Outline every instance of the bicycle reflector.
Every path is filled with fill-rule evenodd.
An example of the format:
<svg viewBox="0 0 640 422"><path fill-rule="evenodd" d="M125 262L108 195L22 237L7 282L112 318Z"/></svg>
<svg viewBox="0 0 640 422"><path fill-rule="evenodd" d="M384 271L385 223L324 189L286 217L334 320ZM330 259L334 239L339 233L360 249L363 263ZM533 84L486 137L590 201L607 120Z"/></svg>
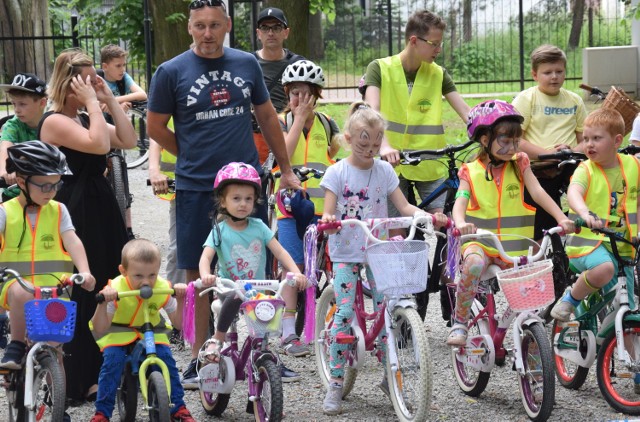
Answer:
<svg viewBox="0 0 640 422"><path fill-rule="evenodd" d="M59 302L51 302L46 305L45 311L45 315L48 321L54 323L60 323L66 319L67 315L67 310L65 306Z"/></svg>

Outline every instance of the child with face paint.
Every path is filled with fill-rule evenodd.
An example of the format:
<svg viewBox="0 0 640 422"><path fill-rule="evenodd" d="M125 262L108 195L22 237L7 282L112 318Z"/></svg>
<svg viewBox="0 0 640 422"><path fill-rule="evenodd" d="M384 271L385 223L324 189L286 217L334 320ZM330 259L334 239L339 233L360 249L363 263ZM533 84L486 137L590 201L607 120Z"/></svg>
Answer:
<svg viewBox="0 0 640 422"><path fill-rule="evenodd" d="M500 234L519 235L503 237L505 251L511 255L526 255L529 245L525 238L532 238L536 209L524 202L524 191L526 187L536 202L557 220L566 232L573 232L575 226L543 189L531 171L529 157L524 153L516 153L522 133L521 125L523 118L510 104L499 100L488 100L472 108L468 117L467 127L469 137L481 144L481 151L475 161L462 165L459 174L460 182L452 215L456 226L462 234L475 233L476 226ZM462 261L461 276L457 286L455 311L453 317L453 324L446 344L453 346L462 346L466 344L469 310L482 275L490 264L495 264L505 269L509 264L501 260L496 250L476 241L465 243L462 247Z"/></svg>
<svg viewBox="0 0 640 422"><path fill-rule="evenodd" d="M352 151L349 156L328 168L320 185L325 191L323 216L320 222L336 221L336 215L345 218L367 219L388 217L387 197L404 216L410 216L417 213L424 214L419 208L409 204L399 187L399 179L390 163L373 158L378 155L384 134L385 122L381 115L363 102L355 102L351 107L343 133L345 144ZM346 226L329 236L329 252L333 265L337 309L331 331L332 336L342 333L348 334L354 313L355 287L360 270L365 261L366 235L357 227ZM341 413L345 360L342 351L350 346L335 342L331 344L330 370L331 376L330 385L323 403L324 414L333 415ZM367 280L371 283L374 309L378 311L384 296L376 291L373 274L366 266ZM384 363L386 348L385 342L386 332L382 329L377 339L382 346L382 358ZM437 226L446 224L447 218L441 213L436 213ZM388 385L385 377L379 386L388 395ZM379 239L387 236L382 233L377 233Z"/></svg>

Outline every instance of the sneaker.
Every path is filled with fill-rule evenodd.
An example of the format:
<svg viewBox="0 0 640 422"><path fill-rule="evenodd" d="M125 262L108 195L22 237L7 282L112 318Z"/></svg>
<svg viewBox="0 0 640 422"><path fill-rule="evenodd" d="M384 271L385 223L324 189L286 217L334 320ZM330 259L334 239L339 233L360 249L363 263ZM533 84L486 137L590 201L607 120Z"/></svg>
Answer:
<svg viewBox="0 0 640 422"><path fill-rule="evenodd" d="M21 342L12 340L7 346L3 357L0 363L0 368L8 369L13 370L18 370L22 368L22 362L24 358L26 351L26 345Z"/></svg>
<svg viewBox="0 0 640 422"><path fill-rule="evenodd" d="M183 350L184 348L184 343L182 335L182 331L175 328L173 328L170 334L169 341L170 339L170 344L176 345L179 350Z"/></svg>
<svg viewBox="0 0 640 422"><path fill-rule="evenodd" d="M196 422L195 420L185 406L181 406L175 413L171 415L171 422Z"/></svg>
<svg viewBox="0 0 640 422"><path fill-rule="evenodd" d="M455 323L451 329L448 337L445 343L450 346L465 346L467 338L467 326L463 324L459 323Z"/></svg>
<svg viewBox="0 0 640 422"><path fill-rule="evenodd" d="M343 390L342 386L331 384L323 401L323 410L324 414L332 416L337 415L341 413L342 396Z"/></svg>
<svg viewBox="0 0 640 422"><path fill-rule="evenodd" d="M292 334L282 341L282 345L284 349L285 354L296 357L301 357L309 355L310 353L309 347L301 342L298 336L294 334Z"/></svg>
<svg viewBox="0 0 640 422"><path fill-rule="evenodd" d="M283 364L281 366L281 378L282 382L296 382L300 380L301 378L300 374L288 368Z"/></svg>
<svg viewBox="0 0 640 422"><path fill-rule="evenodd" d="M9 327L7 314L5 312L4 314L0 314L0 347L1 349L5 349L7 345L8 341Z"/></svg>
<svg viewBox="0 0 640 422"><path fill-rule="evenodd" d="M98 411L99 412L96 412L90 421L91 422L109 422L109 420L103 413Z"/></svg>
<svg viewBox="0 0 640 422"><path fill-rule="evenodd" d="M386 375L385 375L382 380L378 385L379 389L390 399L390 394L389 390L388 381Z"/></svg>
<svg viewBox="0 0 640 422"><path fill-rule="evenodd" d="M252 416L255 412L254 411L254 403L250 400L247 401L246 409L246 413L248 414L252 414Z"/></svg>
<svg viewBox="0 0 640 422"><path fill-rule="evenodd" d="M187 368L183 373L182 383L183 389L188 390L195 390L199 389L196 367L197 363L197 358L193 358L190 362Z"/></svg>
<svg viewBox="0 0 640 422"><path fill-rule="evenodd" d="M553 318L560 322L565 322L569 321L572 314L575 308L570 302L562 300L556 303L556 304L552 309L550 313Z"/></svg>

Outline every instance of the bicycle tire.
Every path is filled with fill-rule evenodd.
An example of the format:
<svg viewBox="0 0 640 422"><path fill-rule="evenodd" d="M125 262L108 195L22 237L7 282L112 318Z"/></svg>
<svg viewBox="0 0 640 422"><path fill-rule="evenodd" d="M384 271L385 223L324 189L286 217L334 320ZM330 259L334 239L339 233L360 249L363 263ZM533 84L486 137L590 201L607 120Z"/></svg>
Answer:
<svg viewBox="0 0 640 422"><path fill-rule="evenodd" d="M37 358L38 362L33 381L32 397L34 405L33 415L24 415L30 418L38 414L40 420L62 421L64 416L66 396L64 374L60 364L55 357L47 353Z"/></svg>
<svg viewBox="0 0 640 422"><path fill-rule="evenodd" d="M580 366L567 359L565 359L555 353L555 347L553 346L555 342L555 336L559 334L565 335L569 329L573 334L573 332L580 329L559 326L558 322L554 320L551 333L552 354L554 359L556 376L559 383L566 388L576 390L580 388L585 382L589 372L590 368ZM587 352L583 348L587 347L586 339L582 339L582 343L576 346L579 350L580 348L583 354Z"/></svg>
<svg viewBox="0 0 640 422"><path fill-rule="evenodd" d="M199 390L201 404L206 414L209 415L219 417L223 414L227 407L230 399L230 394L226 394L208 393ZM219 376L223 377L226 375L222 372ZM223 365L221 365L221 370L226 367ZM201 364L199 361L198 363L199 367Z"/></svg>
<svg viewBox="0 0 640 422"><path fill-rule="evenodd" d="M596 366L598 386L603 396L609 405L616 411L635 416L640 415L640 395L635 393L634 376L616 376L623 372L628 375L634 371L626 368L624 362L618 361L617 346L617 341L614 329L612 332L607 336L598 352L597 367ZM625 322L623 324L623 330L625 339L624 344L630 344L637 345L640 338L640 323L636 322ZM634 338L628 343L627 342L631 335ZM629 354L633 360L634 353ZM637 361L631 363L637 365Z"/></svg>
<svg viewBox="0 0 640 422"><path fill-rule="evenodd" d="M150 422L167 422L171 421L170 408L170 400L167 388L162 373L157 371L150 372L148 379L148 396L149 418Z"/></svg>
<svg viewBox="0 0 640 422"><path fill-rule="evenodd" d="M324 291L321 296L316 307L315 348L315 358L318 373L325 388L329 389L330 371L329 363L330 359L330 347L331 343L330 334L330 328L333 323L333 316L336 310L335 295L333 285L329 285ZM358 374L357 369L347 366L345 370L343 384L343 398L347 397L352 390Z"/></svg>
<svg viewBox="0 0 640 422"><path fill-rule="evenodd" d="M123 219L123 221L126 221L126 210L128 207L129 197L127 185L128 180L125 172L127 171L125 166L123 157L118 153L114 151L107 156L108 158L109 166L108 177L115 197Z"/></svg>
<svg viewBox="0 0 640 422"><path fill-rule="evenodd" d="M550 417L555 401L555 378L552 354L546 331L541 323L535 323L521 328L523 333L521 343L525 373L522 375L518 374L519 388L523 405L527 414L532 421L545 421Z"/></svg>
<svg viewBox="0 0 640 422"><path fill-rule="evenodd" d="M135 422L138 402L138 378L132 374L130 365L128 362L122 374L116 397L118 411L121 421L128 422Z"/></svg>
<svg viewBox="0 0 640 422"><path fill-rule="evenodd" d="M128 150L123 150L123 155L128 169L133 169L138 167L148 161L149 157L149 138L147 133L146 116L146 109L141 109L133 108L129 110L131 122L137 135L136 147Z"/></svg>
<svg viewBox="0 0 640 422"><path fill-rule="evenodd" d="M277 422L283 419L283 391L280 370L277 364L268 356L264 356L257 361L257 368L259 379L257 386L257 394L258 398L253 402L255 419L259 422L266 421L272 421Z"/></svg>
<svg viewBox="0 0 640 422"><path fill-rule="evenodd" d="M8 418L9 422L26 422L27 420L26 410L24 406L24 390L25 392L24 381L25 369L17 371L12 371L9 376L10 377L9 388L6 389L6 394L9 407L8 408Z"/></svg>
<svg viewBox="0 0 640 422"><path fill-rule="evenodd" d="M423 322L416 309L397 307L392 312L392 325L396 339L395 344L387 344L388 348L394 347L398 358L398 369L394 372L387 358L386 365L386 375L391 399L396 415L401 422L418 421L427 421L431 405L432 393L432 373L430 349L427 337L423 327Z"/></svg>
<svg viewBox="0 0 640 422"><path fill-rule="evenodd" d="M460 356L456 350L458 348L452 348L451 352L452 366L456 380L460 389L467 395L473 397L477 397L486 389L491 373L478 370L469 365L465 365L466 360L465 356ZM489 350L494 346L487 343L484 338L479 336L491 336L489 325L487 318L482 318L469 328L468 337L469 338L478 336L474 343L473 347ZM476 315L473 305L470 310L470 319L474 319ZM489 353L479 358L485 363L489 356ZM475 299L476 304L481 308L479 300Z"/></svg>

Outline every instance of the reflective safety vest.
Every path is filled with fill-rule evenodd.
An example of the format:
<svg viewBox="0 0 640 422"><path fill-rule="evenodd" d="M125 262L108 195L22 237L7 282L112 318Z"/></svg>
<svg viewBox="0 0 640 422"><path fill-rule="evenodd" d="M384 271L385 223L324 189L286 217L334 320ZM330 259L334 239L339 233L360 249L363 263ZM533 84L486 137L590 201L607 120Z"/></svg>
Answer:
<svg viewBox="0 0 640 422"><path fill-rule="evenodd" d="M114 303L116 308L111 325L106 334L96 340L101 351L110 346L122 346L130 344L137 340L142 338L144 334L141 330L144 320L142 312L142 305L143 299L138 296L124 297ZM154 327L155 344L169 344L168 334L172 327L165 321L159 311L170 300L170 295L154 295L149 300L149 321ZM119 292L134 290L127 279L121 275L109 281L109 285ZM172 287L169 282L159 277L153 289L167 289ZM93 326L90 321L89 326L93 332Z"/></svg>
<svg viewBox="0 0 640 422"><path fill-rule="evenodd" d="M4 233L0 239L2 243L0 250L0 263L20 273L25 280L39 286L55 286L63 276L73 273L74 265L68 252L64 250L60 229L60 225L62 217L61 204L53 200L38 209L34 229L29 221L25 221L24 210L18 199L18 197L1 204L6 210L6 224Z"/></svg>
<svg viewBox="0 0 640 422"><path fill-rule="evenodd" d="M291 166L295 168L307 167L323 171L336 162L330 158L328 150L330 142L327 138L327 134L324 126L317 114L306 138L301 132L297 146L290 160ZM311 178L301 184L303 188L309 195L310 199L315 205L315 215L322 216L324 207L324 191L320 186L321 179ZM280 179L276 179L275 192L279 191ZM277 218L279 219L284 217L276 206ZM282 114L280 117L284 119L286 115Z"/></svg>
<svg viewBox="0 0 640 422"><path fill-rule="evenodd" d="M479 159L471 163L465 164L468 168L471 181L471 192L477 203L477 207L472 207L470 200L466 212L466 222L475 224L479 228L487 230L497 234L512 234L532 239L534 232L535 208L524 202L524 180L519 180L514 169L515 162L506 163L502 166L499 186L494 179L490 182L486 181L485 176L486 167ZM514 236L506 236L500 239L504 250L511 255L526 255L531 242ZM479 244L488 255L494 257L499 257L499 253L491 241L483 239L466 243L464 247L473 244Z"/></svg>
<svg viewBox="0 0 640 422"><path fill-rule="evenodd" d="M385 135L389 143L393 148L404 151L427 149L438 149L445 146L444 129L442 123L442 95L443 69L435 63L423 62L419 68L410 95L404 70L399 55L378 59L381 73L380 111L388 122ZM407 180L424 181L431 181L446 177L446 167L430 161L423 161L418 166L404 165L396 166L396 172Z"/></svg>
<svg viewBox="0 0 640 422"><path fill-rule="evenodd" d="M161 153L160 162L160 172L170 178L175 180L175 173L176 163L177 157L166 150L167 149L162 149ZM172 201L175 197L175 192L171 193L161 194L156 194L157 197L165 200Z"/></svg>
<svg viewBox="0 0 640 422"><path fill-rule="evenodd" d="M579 164L587 170L589 182L588 188L584 196L584 200L589 210L604 218L607 228L611 223L605 218L611 215L611 187L601 166L588 160ZM626 192L626 199L623 205L625 222L627 229L627 239L638 234L637 215L637 203L639 168L637 160L632 156L617 154ZM584 227L579 234L568 235L566 245L567 255L571 258L583 256L591 252L606 239L603 235L599 235ZM618 242L619 252L626 256L632 256L633 248ZM578 217L574 210L570 209L569 217L574 220Z"/></svg>

